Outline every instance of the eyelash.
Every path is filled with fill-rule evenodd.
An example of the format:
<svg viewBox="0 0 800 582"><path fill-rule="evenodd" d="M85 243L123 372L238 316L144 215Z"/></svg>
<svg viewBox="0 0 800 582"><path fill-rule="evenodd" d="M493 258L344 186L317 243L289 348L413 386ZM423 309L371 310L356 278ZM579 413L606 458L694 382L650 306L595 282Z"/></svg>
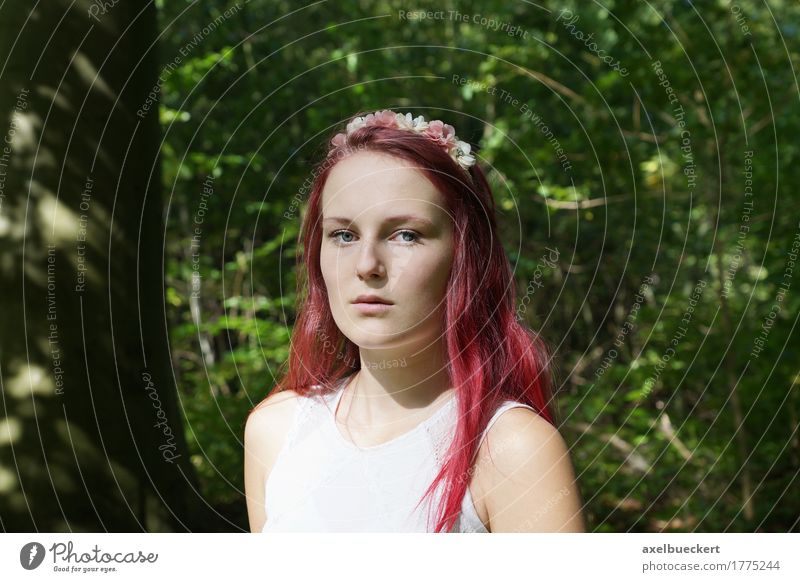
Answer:
<svg viewBox="0 0 800 582"><path fill-rule="evenodd" d="M329 236L334 242L334 244L340 245L348 245L350 241L342 241L336 238L340 234L347 233L350 231L344 230L339 230L332 232ZM404 241L406 245L412 245L419 244L418 239L421 238L419 234L411 230L404 229L397 232L396 234L408 233L414 236L417 240L411 241Z"/></svg>

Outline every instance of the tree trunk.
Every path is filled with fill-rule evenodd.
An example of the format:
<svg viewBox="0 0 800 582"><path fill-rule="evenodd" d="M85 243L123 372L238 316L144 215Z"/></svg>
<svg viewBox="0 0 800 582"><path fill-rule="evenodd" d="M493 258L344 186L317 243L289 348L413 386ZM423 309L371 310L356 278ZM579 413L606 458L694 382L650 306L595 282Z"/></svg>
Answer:
<svg viewBox="0 0 800 582"><path fill-rule="evenodd" d="M163 224L160 189L158 106L147 98L157 85L156 11L153 3L115 2L74 4L64 1L34 4L9 0L0 9L0 127L6 139L0 143L0 266L3 324L0 328L0 520L4 531L202 531L227 529L207 514L188 455L169 356L163 296Z"/></svg>

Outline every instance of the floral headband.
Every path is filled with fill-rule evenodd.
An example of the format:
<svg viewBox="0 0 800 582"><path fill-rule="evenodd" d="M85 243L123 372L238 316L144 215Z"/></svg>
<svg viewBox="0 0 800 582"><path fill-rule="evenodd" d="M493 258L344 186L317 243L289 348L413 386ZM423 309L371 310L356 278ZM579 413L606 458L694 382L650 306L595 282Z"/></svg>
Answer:
<svg viewBox="0 0 800 582"><path fill-rule="evenodd" d="M422 115L412 119L412 113L401 114L388 110L381 110L362 117L356 117L347 124L345 133L339 133L331 140L331 144L335 147L344 145L348 135L362 127L377 126L411 131L425 136L442 146L449 154L464 170L468 170L476 161L474 156L470 155L471 146L467 143L458 139L452 126L439 120L427 122ZM333 153L333 149L329 154Z"/></svg>

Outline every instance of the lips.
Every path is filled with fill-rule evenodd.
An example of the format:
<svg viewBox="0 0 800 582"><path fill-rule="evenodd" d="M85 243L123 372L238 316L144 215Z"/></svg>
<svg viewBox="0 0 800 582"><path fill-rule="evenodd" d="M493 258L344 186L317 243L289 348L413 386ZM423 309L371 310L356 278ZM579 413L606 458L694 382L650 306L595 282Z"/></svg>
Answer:
<svg viewBox="0 0 800 582"><path fill-rule="evenodd" d="M392 305L392 302L376 295L360 295L351 303L357 304L361 303L366 304L379 304Z"/></svg>

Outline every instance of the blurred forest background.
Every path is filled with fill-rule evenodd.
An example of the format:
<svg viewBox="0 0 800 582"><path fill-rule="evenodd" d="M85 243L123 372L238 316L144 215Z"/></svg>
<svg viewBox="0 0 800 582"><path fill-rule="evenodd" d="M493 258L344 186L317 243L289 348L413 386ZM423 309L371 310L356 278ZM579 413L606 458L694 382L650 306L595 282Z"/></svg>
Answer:
<svg viewBox="0 0 800 582"><path fill-rule="evenodd" d="M108 249L114 219L130 244L125 265L148 275L154 288L137 305L166 307L151 331L139 329L133 302L115 304L128 314L132 348L161 345L168 359L92 382L97 392L130 383L138 396L153 376L162 396L183 463L165 482L151 476L178 467L154 457L142 472L132 448L121 445L116 461L131 473L126 490L139 490L139 521L108 522L116 507L83 503L80 515L49 505L53 519L31 520L18 467L32 408L71 426L55 388L30 374L53 375L51 350L11 348L24 323L15 319L3 336L4 407L8 437L0 429L2 514L5 529L135 529L239 531L248 527L243 491L242 444L244 416L269 392L287 356L296 296L296 242L308 180L332 132L356 112L387 108L446 120L475 148L495 190L501 234L518 283L519 317L544 335L556 355L560 428L572 450L590 531L799 531L800 406L797 320L800 309L800 196L800 92L798 85L800 6L794 1L506 2L317 2L306 5L270 0L189 2L174 0L144 7L59 4L72 22L63 55L86 54L94 72L82 76L83 91L57 98L60 76L81 61L73 58L51 72L48 91L36 91L39 72L30 73L46 36L30 37L27 57L11 44L25 19L0 25L4 52L17 58L17 84L4 89L3 114L36 111L41 121L55 103L66 119L99 117L79 131L120 144L109 166L109 197L92 199L98 301L110 300L106 287L115 280ZM44 217L39 248L58 235L56 213L79 210L86 179L78 171L69 196L54 169L49 189L64 192L59 207L21 178L17 195L7 186L3 220L27 224L27 235L0 221L3 248L16 249L37 228L23 212L32 199ZM79 104L85 95L100 91L103 74L108 86L129 93L119 131L104 129L105 117ZM68 330L76 367L89 351L120 341L82 324L82 312ZM24 281L45 293L44 276L4 260L3 275L15 289ZM71 273L62 296L73 294L76 223L64 226L69 244L58 264ZM53 138L53 168L84 154L63 150L75 121ZM83 420L93 465L110 455L95 445L106 432ZM196 497L203 514L172 511L164 482L176 498ZM50 483L66 480L80 493L71 453ZM103 59L120 52L117 40L130 44L121 75ZM112 209L122 187L143 205ZM108 31L102 42L79 44L91 26ZM52 10L38 26L58 27L59 11ZM25 109L17 105L22 86L34 89ZM118 177L125 164L140 164L128 182ZM90 401L75 387L73 409ZM65 381L84 386L87 379L75 373ZM130 423L128 416L115 416L116 430ZM156 446L150 417L142 423ZM79 313L67 298L61 311ZM31 468L25 479L46 478ZM32 318L44 319L44 302ZM86 346L80 334L97 334ZM46 267L45 249L36 264Z"/></svg>

